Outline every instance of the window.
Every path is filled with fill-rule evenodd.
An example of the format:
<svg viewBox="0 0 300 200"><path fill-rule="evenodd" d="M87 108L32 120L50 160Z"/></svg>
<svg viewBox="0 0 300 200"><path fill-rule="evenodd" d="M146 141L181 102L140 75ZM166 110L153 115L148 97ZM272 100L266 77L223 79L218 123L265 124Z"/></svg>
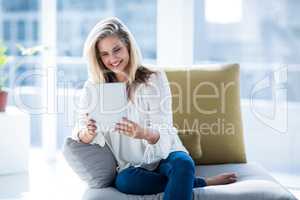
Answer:
<svg viewBox="0 0 300 200"><path fill-rule="evenodd" d="M34 20L33 22L32 20L32 32L33 32L32 36L32 40L36 42L38 42L39 38L39 27L38 20Z"/></svg>
<svg viewBox="0 0 300 200"><path fill-rule="evenodd" d="M11 30L11 24L10 22L6 20L7 21L3 21L3 38L6 42L7 41L11 40L11 33L12 35Z"/></svg>
<svg viewBox="0 0 300 200"><path fill-rule="evenodd" d="M107 1L109 0L101 1L91 1L67 0L65 1L58 1L57 8L58 6L58 23L57 21L58 29L58 54L61 56L65 56L80 57L82 54L82 47L88 33L97 22L102 19L109 16L116 16L123 20L133 33L141 49L142 53L146 59L156 59L156 5L155 1L144 1L140 2L132 1ZM147 26L145 26L144 22L147 22Z"/></svg>
<svg viewBox="0 0 300 200"><path fill-rule="evenodd" d="M7 1L3 0L2 3L3 11L10 12L17 12L26 11L24 12L37 11L38 9L38 1L40 0L11 0Z"/></svg>
<svg viewBox="0 0 300 200"><path fill-rule="evenodd" d="M20 44L25 47L31 47L39 44L39 0L16 0L4 1L0 1L1 13L0 23L3 24L1 32L3 33L3 38L0 39L7 46L9 55L16 56L9 64L10 64L6 71L10 76L7 81L8 87L12 87L16 78L27 72L36 70L40 68L40 61L38 56L27 57L25 58L20 57L20 52L15 45ZM22 92L21 96L23 103L30 107L37 108L35 107L40 107L40 95L38 92L40 85L40 78L31 76L25 79L17 84L17 86L22 87L21 92ZM35 146L41 145L41 131L40 116L31 115L31 144ZM14 101L10 97L8 104L14 105ZM18 66L16 70L16 66Z"/></svg>
<svg viewBox="0 0 300 200"><path fill-rule="evenodd" d="M226 24L231 23L237 23L241 21L242 19L242 0L229 0L225 1L213 0L205 0L205 17L207 22L212 23Z"/></svg>
<svg viewBox="0 0 300 200"><path fill-rule="evenodd" d="M17 22L17 40L21 42L25 40L26 36L25 23L23 20L21 20Z"/></svg>
<svg viewBox="0 0 300 200"><path fill-rule="evenodd" d="M196 25L195 26L195 63L212 62L237 62L241 64L241 71L242 97L246 99L250 98L252 86L264 77L271 75L274 68L284 67L289 65L288 80L288 101L300 101L299 87L299 82L297 78L300 74L299 66L300 58L297 54L300 49L300 24L297 20L299 17L298 10L300 2L291 0L287 1L281 0L276 2L268 0L264 1L254 0L249 1L235 0L222 1L212 0L207 0L203 1L196 1L196 7L200 8L195 14ZM266 91L255 96L254 98L270 100L272 97L272 91Z"/></svg>

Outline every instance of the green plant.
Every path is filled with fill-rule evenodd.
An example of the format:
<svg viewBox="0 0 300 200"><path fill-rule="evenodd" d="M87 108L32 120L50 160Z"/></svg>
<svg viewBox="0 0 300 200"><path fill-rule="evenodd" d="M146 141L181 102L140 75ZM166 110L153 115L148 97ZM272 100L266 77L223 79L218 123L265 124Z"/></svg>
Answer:
<svg viewBox="0 0 300 200"><path fill-rule="evenodd" d="M5 73L4 68L8 66L9 58L13 58L7 55L7 49L3 43L0 43L0 91L2 91L5 83L8 78L8 74ZM40 52L47 49L45 46L41 45L28 48L26 48L23 46L19 44L16 45L16 46L20 52L22 57L35 55ZM22 64L23 60L21 59L13 66L15 71L21 64Z"/></svg>
<svg viewBox="0 0 300 200"><path fill-rule="evenodd" d="M6 53L7 50L5 46L1 44L0 43L0 91L2 91L4 84L7 78L7 76L1 75L1 73L5 73L1 70L3 70L8 61L8 57Z"/></svg>

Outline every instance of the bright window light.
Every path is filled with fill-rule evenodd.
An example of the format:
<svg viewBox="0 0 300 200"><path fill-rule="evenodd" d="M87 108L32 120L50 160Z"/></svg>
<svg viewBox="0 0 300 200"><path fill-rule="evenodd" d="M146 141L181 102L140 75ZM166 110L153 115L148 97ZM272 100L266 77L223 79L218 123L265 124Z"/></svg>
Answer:
<svg viewBox="0 0 300 200"><path fill-rule="evenodd" d="M224 1L216 0L205 0L205 14L206 20L210 23L217 23L221 24L236 23L240 22L242 18L242 0L228 0Z"/></svg>

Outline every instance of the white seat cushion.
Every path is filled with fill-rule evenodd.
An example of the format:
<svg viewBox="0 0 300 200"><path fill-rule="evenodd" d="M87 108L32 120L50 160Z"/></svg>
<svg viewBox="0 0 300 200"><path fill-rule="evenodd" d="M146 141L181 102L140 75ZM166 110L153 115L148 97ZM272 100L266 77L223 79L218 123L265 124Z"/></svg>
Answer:
<svg viewBox="0 0 300 200"><path fill-rule="evenodd" d="M196 166L196 175L205 177L212 176L225 172L236 172L238 175L238 181L235 183L227 185L213 186L209 186L202 188L194 188L194 200L222 200L227 199L238 200L242 199L247 200L296 200L294 196L271 177L267 172L267 171L258 165L253 163L247 163L245 164L235 164L213 165L206 165ZM162 200L163 193L152 195L146 195L142 196L138 195L127 195L118 191L114 188L110 187L109 188L97 189L88 189L85 193L83 197L84 200L97 200L95 199L108 200L114 199L123 200Z"/></svg>

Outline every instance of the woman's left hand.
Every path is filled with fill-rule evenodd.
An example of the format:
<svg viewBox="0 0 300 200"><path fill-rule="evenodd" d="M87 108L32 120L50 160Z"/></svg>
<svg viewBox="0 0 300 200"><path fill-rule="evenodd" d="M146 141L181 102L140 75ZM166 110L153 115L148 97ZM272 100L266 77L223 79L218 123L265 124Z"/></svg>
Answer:
<svg viewBox="0 0 300 200"><path fill-rule="evenodd" d="M138 139L146 139L148 135L148 130L144 128L143 128L136 123L130 120L125 117L123 117L121 122L117 123L116 122L115 130L120 132L130 137L132 137Z"/></svg>

